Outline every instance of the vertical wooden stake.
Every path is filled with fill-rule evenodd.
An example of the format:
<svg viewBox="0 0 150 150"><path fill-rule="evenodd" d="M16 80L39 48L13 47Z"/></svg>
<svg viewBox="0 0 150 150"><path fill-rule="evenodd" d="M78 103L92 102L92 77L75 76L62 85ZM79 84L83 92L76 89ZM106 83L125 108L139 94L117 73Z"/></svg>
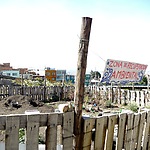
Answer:
<svg viewBox="0 0 150 150"><path fill-rule="evenodd" d="M82 19L82 23L80 37L79 49L78 54L77 71L76 77L75 94L75 100L74 98L75 104L75 149L77 150L82 149L82 140L81 131L82 131L81 127L82 119L82 108L84 97L84 84L86 69L87 64L87 60L88 48L90 35L92 20L92 18L87 17L83 17Z"/></svg>

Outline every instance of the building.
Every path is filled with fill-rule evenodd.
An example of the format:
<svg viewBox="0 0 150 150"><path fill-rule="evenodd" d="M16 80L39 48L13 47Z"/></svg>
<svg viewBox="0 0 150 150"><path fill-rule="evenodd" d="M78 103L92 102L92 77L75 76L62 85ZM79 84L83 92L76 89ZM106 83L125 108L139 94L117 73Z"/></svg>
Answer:
<svg viewBox="0 0 150 150"><path fill-rule="evenodd" d="M18 69L20 74L27 74L28 72L28 68L16 68Z"/></svg>
<svg viewBox="0 0 150 150"><path fill-rule="evenodd" d="M12 70L4 70L0 71L2 72L2 75L7 76L15 77L16 78L20 78L20 75L19 70L14 70L16 69Z"/></svg>
<svg viewBox="0 0 150 150"><path fill-rule="evenodd" d="M45 78L51 82L55 82L56 80L56 70L52 68L53 69L49 68L46 68L45 71Z"/></svg>
<svg viewBox="0 0 150 150"><path fill-rule="evenodd" d="M91 80L91 74L85 74L85 85L88 86L90 84Z"/></svg>
<svg viewBox="0 0 150 150"><path fill-rule="evenodd" d="M66 71L67 70L56 70L56 81L60 82L65 81Z"/></svg>
<svg viewBox="0 0 150 150"><path fill-rule="evenodd" d="M12 70L13 69L10 65L10 63L2 63L4 64L0 64L0 71L5 70Z"/></svg>
<svg viewBox="0 0 150 150"><path fill-rule="evenodd" d="M68 73L65 77L66 82L70 82L74 84L75 82L75 76L73 75L68 75Z"/></svg>
<svg viewBox="0 0 150 150"><path fill-rule="evenodd" d="M2 63L4 64L0 64L0 74L6 76L18 78L23 78L21 77L28 79L26 78L31 79L31 74L28 74L28 68L22 68L12 69L14 68L10 66L10 63ZM19 74L18 72L19 70Z"/></svg>
<svg viewBox="0 0 150 150"><path fill-rule="evenodd" d="M20 78L32 80L34 76L35 75L27 73L25 74L20 74Z"/></svg>

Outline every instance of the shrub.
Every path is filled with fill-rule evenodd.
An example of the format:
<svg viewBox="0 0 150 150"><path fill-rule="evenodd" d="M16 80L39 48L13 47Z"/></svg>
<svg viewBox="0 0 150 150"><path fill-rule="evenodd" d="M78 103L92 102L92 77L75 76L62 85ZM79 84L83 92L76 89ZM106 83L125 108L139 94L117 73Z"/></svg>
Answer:
<svg viewBox="0 0 150 150"><path fill-rule="evenodd" d="M127 108L132 111L137 113L139 108L138 106L135 102L131 102L133 103L128 104Z"/></svg>
<svg viewBox="0 0 150 150"><path fill-rule="evenodd" d="M113 106L111 101L109 100L108 99L105 103L105 107L110 108Z"/></svg>

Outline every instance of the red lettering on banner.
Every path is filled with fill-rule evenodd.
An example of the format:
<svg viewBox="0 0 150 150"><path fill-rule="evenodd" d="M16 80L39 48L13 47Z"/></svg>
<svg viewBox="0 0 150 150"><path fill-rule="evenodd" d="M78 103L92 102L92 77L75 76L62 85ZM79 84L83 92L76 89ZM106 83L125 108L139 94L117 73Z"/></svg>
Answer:
<svg viewBox="0 0 150 150"><path fill-rule="evenodd" d="M127 64L128 63L124 62L124 66L126 69Z"/></svg>
<svg viewBox="0 0 150 150"><path fill-rule="evenodd" d="M131 76L130 72L127 72L126 75L126 79L131 78Z"/></svg>
<svg viewBox="0 0 150 150"><path fill-rule="evenodd" d="M137 64L133 63L129 63L128 67L127 68L131 69L142 70L146 70L147 66L148 65Z"/></svg>
<svg viewBox="0 0 150 150"><path fill-rule="evenodd" d="M147 66L148 65L139 64L128 62L124 62L123 65L124 68L131 69L142 70L146 70Z"/></svg>
<svg viewBox="0 0 150 150"><path fill-rule="evenodd" d="M135 72L133 72L133 78L136 78L137 80L137 73Z"/></svg>
<svg viewBox="0 0 150 150"><path fill-rule="evenodd" d="M111 59L109 62L109 67L113 67L113 61Z"/></svg>
<svg viewBox="0 0 150 150"><path fill-rule="evenodd" d="M115 70L112 74L111 78L116 78L116 74L115 76L116 72Z"/></svg>
<svg viewBox="0 0 150 150"><path fill-rule="evenodd" d="M122 66L123 62L119 61L120 62L111 60L109 62L109 67L121 67L122 69Z"/></svg>

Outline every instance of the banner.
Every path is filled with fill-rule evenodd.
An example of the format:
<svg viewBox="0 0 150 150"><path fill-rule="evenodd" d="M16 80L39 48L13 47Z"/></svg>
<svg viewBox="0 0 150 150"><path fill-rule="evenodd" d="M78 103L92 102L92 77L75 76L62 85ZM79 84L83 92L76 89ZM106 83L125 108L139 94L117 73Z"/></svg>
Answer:
<svg viewBox="0 0 150 150"><path fill-rule="evenodd" d="M131 82L140 82L142 79L144 75L147 68L147 65L136 63L124 61L108 59L106 63L106 65L103 76L101 82L109 83L113 82L117 82L123 84L125 84Z"/></svg>

